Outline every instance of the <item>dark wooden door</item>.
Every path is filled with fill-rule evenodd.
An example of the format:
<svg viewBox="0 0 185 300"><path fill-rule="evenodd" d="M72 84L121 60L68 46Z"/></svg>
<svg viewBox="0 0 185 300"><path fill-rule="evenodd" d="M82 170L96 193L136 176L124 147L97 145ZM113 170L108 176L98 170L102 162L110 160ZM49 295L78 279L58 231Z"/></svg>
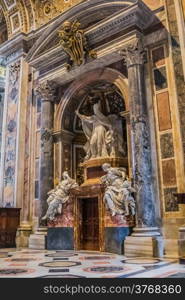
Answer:
<svg viewBox="0 0 185 300"><path fill-rule="evenodd" d="M5 248L14 247L16 246L15 241L16 236L16 232L20 222L20 209L18 208L0 208L0 248Z"/></svg>
<svg viewBox="0 0 185 300"><path fill-rule="evenodd" d="M85 199L81 199L81 248L85 250L99 250L99 221L98 202L98 198L89 198Z"/></svg>

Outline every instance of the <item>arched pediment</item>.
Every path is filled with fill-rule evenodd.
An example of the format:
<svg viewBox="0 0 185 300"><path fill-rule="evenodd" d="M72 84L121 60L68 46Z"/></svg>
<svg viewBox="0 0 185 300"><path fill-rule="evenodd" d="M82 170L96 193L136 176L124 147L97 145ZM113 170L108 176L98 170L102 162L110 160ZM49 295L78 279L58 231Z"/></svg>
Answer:
<svg viewBox="0 0 185 300"><path fill-rule="evenodd" d="M105 23L107 19L110 19L121 12L128 9L128 10L135 5L141 6L144 11L144 17L143 26L147 24L145 17L145 13L148 15L150 11L148 7L141 1L131 0L127 1L123 0L117 1L111 0L92 0L90 1L85 1L73 7L65 12L45 27L42 29L42 33L33 46L30 50L27 56L27 60L31 63L39 57L45 53L56 47L59 41L58 35L58 31L61 27L64 21L68 20L72 21L78 19L82 25L85 30L88 31L100 25L100 21ZM119 26L125 25L121 23L116 25ZM140 14L140 20L142 17ZM141 19L139 23L142 23ZM135 16L132 17L135 18ZM151 15L150 18L151 21Z"/></svg>

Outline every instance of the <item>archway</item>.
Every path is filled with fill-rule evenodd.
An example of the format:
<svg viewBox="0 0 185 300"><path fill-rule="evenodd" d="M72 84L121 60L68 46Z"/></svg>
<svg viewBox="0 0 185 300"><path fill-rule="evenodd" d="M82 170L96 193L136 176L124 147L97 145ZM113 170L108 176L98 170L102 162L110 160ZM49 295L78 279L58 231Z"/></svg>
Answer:
<svg viewBox="0 0 185 300"><path fill-rule="evenodd" d="M66 90L59 104L55 114L54 132L61 132L62 136L62 140L61 145L55 143L55 157L58 157L55 167L55 178L61 178L62 171L67 170L76 178L78 171L80 176L81 172L80 167L77 167L84 158L83 149L86 138L82 131L81 125L78 118L76 117L75 110L79 109L83 113L89 115L89 116L93 114L92 105L90 98L93 93L98 93L98 96L101 103L101 108L104 115L108 116L114 114L119 115L120 118L120 113L126 112L126 116L129 112L128 85L126 77L115 69L107 68L102 70L100 69L90 72L89 72L71 84ZM123 135L124 145L129 163L128 164L130 173L131 166L130 157L130 126L128 122L126 122L126 118L121 118ZM64 153L68 153L68 158L65 157ZM61 161L61 157L63 157L63 161Z"/></svg>
<svg viewBox="0 0 185 300"><path fill-rule="evenodd" d="M68 171L70 175L74 178L82 188L82 197L74 197L64 212L63 217L58 219L59 225L64 224L64 217L73 219L75 238L75 249L102 250L108 249L109 238L113 234L109 232L114 228L116 235L118 234L117 227L120 231L122 236L122 241L117 244L121 254L122 242L129 233L134 224L134 219L132 215L129 220L120 215L113 217L103 201L103 195L100 191L99 178L105 174L102 170L102 158L98 161L97 166L92 165L89 169L85 167L85 155L84 146L86 142L86 137L82 129L81 122L75 113L76 110L87 116L93 116L93 103L100 103L100 108L103 115L107 118L113 116L117 116L118 120L117 127L118 125L122 138L123 151L116 154L116 164L109 151L109 158L105 158L106 162L110 159L112 166L119 166L126 167L131 175L130 148L130 126L128 121L122 116L129 114L129 109L128 88L127 79L118 71L110 68L106 68L90 72L79 78L66 89L55 114L55 133L59 138L55 140L55 179L60 180L63 171ZM95 187L94 194L89 191L87 186ZM87 235L87 232L92 232L92 235Z"/></svg>

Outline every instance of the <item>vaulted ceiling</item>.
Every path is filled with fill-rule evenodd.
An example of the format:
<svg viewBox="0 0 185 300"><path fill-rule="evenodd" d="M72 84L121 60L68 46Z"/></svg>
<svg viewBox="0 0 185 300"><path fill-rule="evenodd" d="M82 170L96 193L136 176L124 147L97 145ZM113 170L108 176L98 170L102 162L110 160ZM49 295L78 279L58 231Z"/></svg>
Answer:
<svg viewBox="0 0 185 300"><path fill-rule="evenodd" d="M88 0L0 0L0 15L3 14L6 21L8 36L10 39L14 35L20 32L24 32L26 33L36 29L40 27L48 22L63 12L75 5L85 1L90 1ZM156 7L156 5L160 6L163 0L144 0L142 1L151 6L155 1L155 7L151 7L152 9ZM130 0L126 1L122 0L120 1L115 1L115 3L132 3L137 0Z"/></svg>

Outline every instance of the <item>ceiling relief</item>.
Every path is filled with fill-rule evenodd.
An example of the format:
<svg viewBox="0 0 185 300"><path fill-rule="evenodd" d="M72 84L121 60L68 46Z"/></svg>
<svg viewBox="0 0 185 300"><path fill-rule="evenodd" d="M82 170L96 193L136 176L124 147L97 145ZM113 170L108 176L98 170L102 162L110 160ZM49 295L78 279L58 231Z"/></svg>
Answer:
<svg viewBox="0 0 185 300"><path fill-rule="evenodd" d="M35 0L35 5L36 19L37 27L39 27L44 24L51 20L63 12L75 5L83 1L84 0L60 0L62 1L54 0Z"/></svg>
<svg viewBox="0 0 185 300"><path fill-rule="evenodd" d="M7 7L7 9L11 9L12 7L16 6L16 0L4 0L5 4Z"/></svg>
<svg viewBox="0 0 185 300"><path fill-rule="evenodd" d="M78 4L88 0L0 0L0 15L2 10L4 17L6 21L8 36L9 39L14 35L20 33L18 32L23 32L27 33L38 28L47 23L59 15L63 13L72 7ZM114 7L117 3L115 0L115 5L110 6L107 10L101 12L97 11L94 12L95 16L91 15L93 20L97 15L98 21L103 19L112 13L114 13ZM154 10L158 8L162 5L164 0L143 0L144 3ZM86 19L83 20L83 24L91 26L88 14L87 13ZM135 2L135 0L125 1L125 7L130 2L131 4ZM120 1L120 5L124 6L124 1ZM111 13L111 9L113 10Z"/></svg>
<svg viewBox="0 0 185 300"><path fill-rule="evenodd" d="M6 21L7 30L8 34L8 38L11 38L13 34L14 35L20 32L28 32L33 29L35 29L35 23L34 8L32 0L0 0L0 5L1 9Z"/></svg>
<svg viewBox="0 0 185 300"><path fill-rule="evenodd" d="M1 44L7 40L8 38L7 34L7 30L6 21L3 13L1 9L0 10L0 44Z"/></svg>

